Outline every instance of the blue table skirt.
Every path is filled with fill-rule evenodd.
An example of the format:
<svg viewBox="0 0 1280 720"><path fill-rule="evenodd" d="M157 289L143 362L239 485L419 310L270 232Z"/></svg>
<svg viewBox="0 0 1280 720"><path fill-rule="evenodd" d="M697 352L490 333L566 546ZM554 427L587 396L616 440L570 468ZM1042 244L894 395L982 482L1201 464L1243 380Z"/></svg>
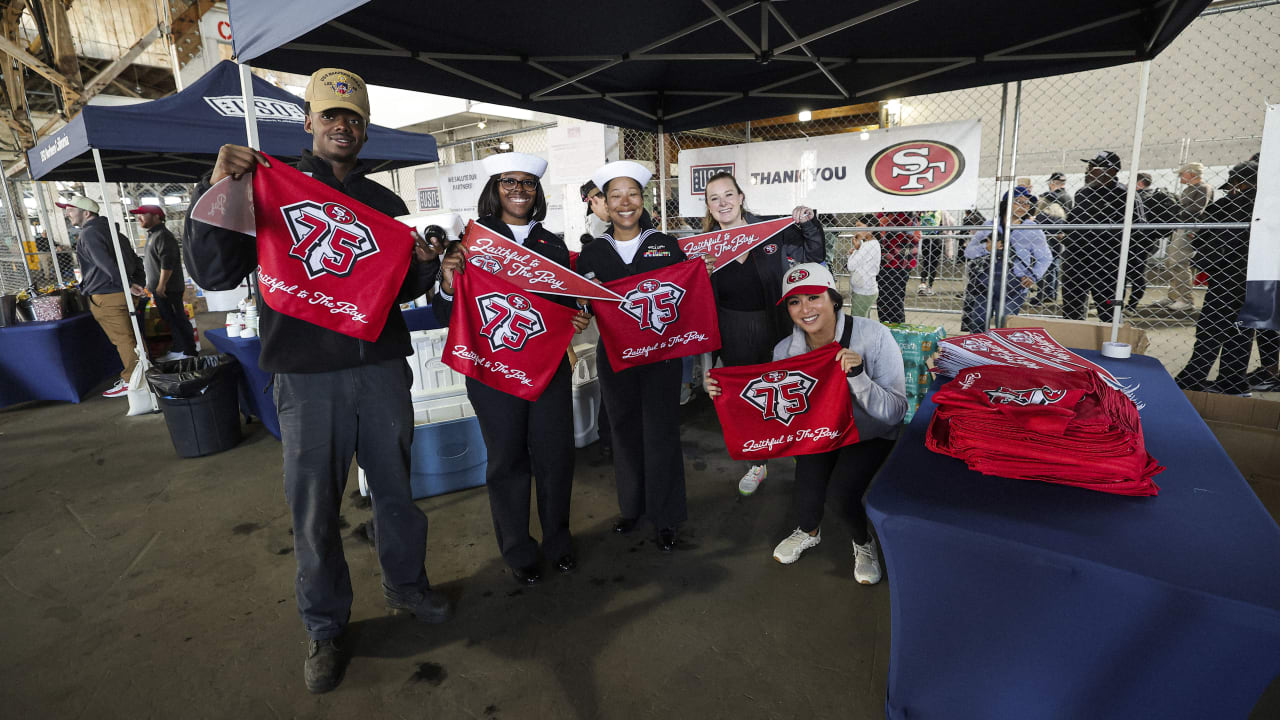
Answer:
<svg viewBox="0 0 1280 720"><path fill-rule="evenodd" d="M79 403L86 393L121 371L122 366L116 349L90 314L86 313L56 321L25 323L0 329L0 407L27 401L48 400Z"/></svg>
<svg viewBox="0 0 1280 720"><path fill-rule="evenodd" d="M267 431L278 439L281 437L278 418L271 387L272 374L261 369L259 362L261 347L260 338L228 338L225 328L213 328L205 331L205 336L219 352L230 354L238 360L243 370L241 377L241 408L259 419Z"/></svg>
<svg viewBox="0 0 1280 720"><path fill-rule="evenodd" d="M439 329L441 327L437 322L430 307L402 311L402 315L410 332L422 330Z"/></svg>
<svg viewBox="0 0 1280 720"><path fill-rule="evenodd" d="M880 540L891 590L892 639L886 712L889 718L1002 719L1073 718L1245 718L1269 683L1280 674L1280 530L1167 372L1151 357L1109 360L1096 353L1081 353L1115 373L1137 381L1147 450L1168 469L1155 478L1161 489L1158 497L1121 497L1082 489L981 475L967 469L960 460L929 452L922 441L935 407L927 398L881 470L865 501Z"/></svg>

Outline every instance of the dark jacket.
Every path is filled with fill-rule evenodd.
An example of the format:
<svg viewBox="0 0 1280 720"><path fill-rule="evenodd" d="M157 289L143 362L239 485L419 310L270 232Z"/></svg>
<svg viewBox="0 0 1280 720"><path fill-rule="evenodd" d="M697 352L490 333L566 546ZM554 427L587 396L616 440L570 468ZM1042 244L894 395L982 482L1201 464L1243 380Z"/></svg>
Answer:
<svg viewBox="0 0 1280 720"><path fill-rule="evenodd" d="M523 246L542 256L567 268L570 264L569 250L561 238L545 228L542 224L535 221ZM438 294L431 305L433 315L441 326L448 326L453 306L453 298L447 298L442 294ZM479 218L476 222L514 242L514 236L508 225L495 216L490 215ZM571 297L538 293L539 296L556 303L577 309L576 299Z"/></svg>
<svg viewBox="0 0 1280 720"><path fill-rule="evenodd" d="M81 268L82 278L79 287L83 295L111 294L125 292L126 288L121 282L119 267L115 253L110 245L110 227L108 219L103 216L95 216L81 227L75 250ZM117 238L129 283L141 285L146 280L142 262L124 236L117 232Z"/></svg>
<svg viewBox="0 0 1280 720"><path fill-rule="evenodd" d="M653 229L644 230L641 234L641 244L631 263L625 263L612 245L612 224L602 236L583 248L577 262L577 272L585 276L594 273L594 279L606 283L618 279L655 270L684 261L688 259L676 238Z"/></svg>
<svg viewBox="0 0 1280 720"><path fill-rule="evenodd" d="M299 373L332 371L409 356L412 352L407 329L398 305L425 294L439 267L439 260L423 263L413 258L382 332L376 342L362 341L274 311L265 303L259 303L261 345L260 365L265 371ZM183 251L187 269L196 283L208 290L232 290L258 266L255 238L192 220L189 209L185 225ZM362 163L340 182L327 162L305 150L297 168L354 199L392 217L407 214L406 203L392 191L365 177L370 167ZM197 187L191 206L210 188L207 174Z"/></svg>
<svg viewBox="0 0 1280 720"><path fill-rule="evenodd" d="M1126 185L1116 182L1109 185L1086 186L1076 193L1074 206L1068 214L1067 224L1113 224L1120 225L1124 223L1127 191ZM1106 271L1106 267L1118 265L1123 233L1120 228L1112 230L1083 230L1069 231L1065 240L1065 253L1078 262L1091 263L1096 271ZM1146 219L1142 198L1135 196L1134 223L1144 223Z"/></svg>
<svg viewBox="0 0 1280 720"><path fill-rule="evenodd" d="M169 269L172 273L165 289L167 294L181 296L185 288L180 245L164 224L160 223L149 230L145 252L146 286L153 294L156 290L161 271Z"/></svg>
<svg viewBox="0 0 1280 720"><path fill-rule="evenodd" d="M822 225L814 218L798 226L793 224L766 242L750 251L748 261L755 269L765 290L769 306L775 309L773 340L774 344L790 333L792 324L785 307L776 305L780 298L783 277L792 265L803 263L821 263L825 261L825 237ZM750 213L744 213L743 218L749 224L762 222L766 219ZM717 304L721 299L717 291Z"/></svg>
<svg viewBox="0 0 1280 720"><path fill-rule="evenodd" d="M1209 274L1211 283L1238 285L1242 294L1246 282L1250 234L1250 229L1197 230L1192 241L1196 254L1196 266ZM1256 193L1251 191L1246 193L1230 193L1219 198L1209 205L1200 220L1207 223L1252 222Z"/></svg>

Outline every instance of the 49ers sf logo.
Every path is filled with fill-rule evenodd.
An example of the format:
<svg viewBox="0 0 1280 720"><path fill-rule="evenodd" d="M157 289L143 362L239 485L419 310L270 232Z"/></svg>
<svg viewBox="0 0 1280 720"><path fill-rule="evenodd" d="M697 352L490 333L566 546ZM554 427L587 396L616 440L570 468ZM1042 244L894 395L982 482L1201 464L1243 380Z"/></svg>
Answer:
<svg viewBox="0 0 1280 720"><path fill-rule="evenodd" d="M765 420L775 420L788 427L794 418L809 411L809 396L817 383L816 379L803 372L775 370L766 373L748 383L740 394L743 399L761 411Z"/></svg>
<svg viewBox="0 0 1280 720"><path fill-rule="evenodd" d="M662 336L667 327L679 319L679 305L685 294L684 289L670 282L663 282L650 278L640 282L635 289L624 295L624 301L619 304L621 310L638 321L641 329L650 330Z"/></svg>
<svg viewBox="0 0 1280 720"><path fill-rule="evenodd" d="M950 185L962 175L965 165L965 158L957 147L937 141L921 140L895 144L876 154L867 164L865 174L867 181L882 192L898 196L909 196L922 195L938 191Z"/></svg>
<svg viewBox="0 0 1280 720"><path fill-rule="evenodd" d="M476 298L483 324L479 331L488 341L492 350L496 351L504 347L519 352L530 339L547 331L541 314L533 307L529 299L517 293L489 293Z"/></svg>
<svg viewBox="0 0 1280 720"><path fill-rule="evenodd" d="M281 211L293 240L288 255L302 261L311 280L327 273L340 277L349 276L358 260L377 253L379 249L370 228L360 221L352 210L340 204L331 202L323 204L309 200L282 207Z"/></svg>
<svg viewBox="0 0 1280 720"><path fill-rule="evenodd" d="M1015 405L1019 406L1040 405L1049 405L1061 401L1067 394L1066 390L1051 389L1047 385L1037 388L1015 390L1003 387L996 390L985 390L986 394L993 405Z"/></svg>

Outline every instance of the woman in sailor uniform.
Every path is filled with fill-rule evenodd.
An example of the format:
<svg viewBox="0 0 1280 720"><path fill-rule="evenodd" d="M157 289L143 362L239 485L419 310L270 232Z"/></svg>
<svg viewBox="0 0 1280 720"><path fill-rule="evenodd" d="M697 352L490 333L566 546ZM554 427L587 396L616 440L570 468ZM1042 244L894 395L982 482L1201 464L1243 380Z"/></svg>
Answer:
<svg viewBox="0 0 1280 720"><path fill-rule="evenodd" d="M617 371L611 368L602 338L596 354L603 401L610 420L620 515L613 526L616 533L630 533L643 515L657 528L659 549L667 553L675 548L677 526L687 519L686 487L680 436L679 399L683 364L678 358ZM604 234L583 248L577 267L580 274L604 283L683 262L688 259L675 238L654 229L643 217L643 191L652 174L636 162L618 161L604 165L592 179L604 194L611 222Z"/></svg>
<svg viewBox="0 0 1280 720"><path fill-rule="evenodd" d="M479 422L488 453L486 480L495 530L502 556L518 583L533 585L541 580L537 542L529 535L530 485L535 476L538 511L542 534L542 554L565 574L577 567L569 526L571 488L574 469L573 415L571 401L571 370L567 357L561 355L556 373L539 399L528 402L467 377L467 393ZM544 159L521 153L501 153L484 158L482 165L489 177L478 204L478 223L567 268L570 254L562 239L539 224L546 214L547 205L540 178L548 165ZM442 262L438 294L431 308L441 324L447 325L452 306L453 278L466 261L460 246ZM586 327L590 317L582 311L573 320L577 333ZM576 308L575 299L543 294L546 299Z"/></svg>

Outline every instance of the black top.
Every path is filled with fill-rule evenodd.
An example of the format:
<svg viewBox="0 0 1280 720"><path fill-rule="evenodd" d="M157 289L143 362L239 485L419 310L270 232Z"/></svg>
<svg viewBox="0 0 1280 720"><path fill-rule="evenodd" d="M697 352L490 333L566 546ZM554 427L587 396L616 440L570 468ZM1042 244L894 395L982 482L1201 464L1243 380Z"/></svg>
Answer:
<svg viewBox="0 0 1280 720"><path fill-rule="evenodd" d="M1075 193L1075 204L1068 214L1067 224L1124 224L1127 187L1117 182L1109 185L1086 186ZM1119 262L1123 231L1118 228L1113 230L1081 230L1070 233L1067 239L1067 249L1074 257L1100 263L1114 264ZM1135 200L1134 223L1147 222L1141 196L1136 196Z"/></svg>
<svg viewBox="0 0 1280 720"><path fill-rule="evenodd" d="M583 248L577 263L577 272L585 276L594 272L594 279L605 283L625 277L648 272L688 260L676 238L653 229L644 230L639 234L640 246L631 263L624 263L614 246L612 235L613 228L611 224L604 234Z"/></svg>
<svg viewBox="0 0 1280 720"><path fill-rule="evenodd" d="M745 262L731 261L712 275L711 279L718 307L741 312L751 312L767 310L770 306L764 285L749 256Z"/></svg>
<svg viewBox="0 0 1280 720"><path fill-rule="evenodd" d="M1209 274L1210 282L1217 284L1237 285L1243 289L1247 275L1250 235L1250 229L1215 229L1197 230L1192 240L1196 253L1196 266ZM1252 222L1256 197L1256 191L1242 192L1233 192L1219 198L1208 206L1201 220L1208 223Z"/></svg>
<svg viewBox="0 0 1280 720"><path fill-rule="evenodd" d="M148 230L147 244L145 252L146 288L155 294L162 270L171 270L172 274L165 288L167 294L176 294L180 296L184 291L185 287L180 244L164 224L160 223Z"/></svg>
<svg viewBox="0 0 1280 720"><path fill-rule="evenodd" d="M567 268L570 264L569 250L561 238L535 221L532 226L523 246ZM449 326L453 305L453 298L438 294L431 304L432 312L440 326ZM494 215L478 218L477 223L515 242L514 235L507 224ZM566 296L537 293L540 297L577 310L576 298Z"/></svg>
<svg viewBox="0 0 1280 720"><path fill-rule="evenodd" d="M382 332L375 342L362 341L274 311L265 303L259 303L262 352L258 363L267 372L323 372L359 366L407 356L413 353L407 329L398 305L424 294L435 276L440 261L420 262L414 257L410 265ZM187 268L196 283L209 290L231 290L258 267L255 238L192 220L189 209L184 232L183 250ZM362 162L341 181L335 176L329 163L305 150L297 168L346 195L392 217L407 214L405 203L397 194L365 177L370 167ZM208 190L210 176L206 175L197 186L192 205Z"/></svg>
<svg viewBox="0 0 1280 720"><path fill-rule="evenodd" d="M81 227L75 250L81 268L82 276L79 288L82 295L109 294L125 292L125 287L121 282L119 268L114 250L110 246L110 232L108 218L101 216L95 216ZM129 282L140 285L146 280L142 263L124 236L117 233L117 239Z"/></svg>

